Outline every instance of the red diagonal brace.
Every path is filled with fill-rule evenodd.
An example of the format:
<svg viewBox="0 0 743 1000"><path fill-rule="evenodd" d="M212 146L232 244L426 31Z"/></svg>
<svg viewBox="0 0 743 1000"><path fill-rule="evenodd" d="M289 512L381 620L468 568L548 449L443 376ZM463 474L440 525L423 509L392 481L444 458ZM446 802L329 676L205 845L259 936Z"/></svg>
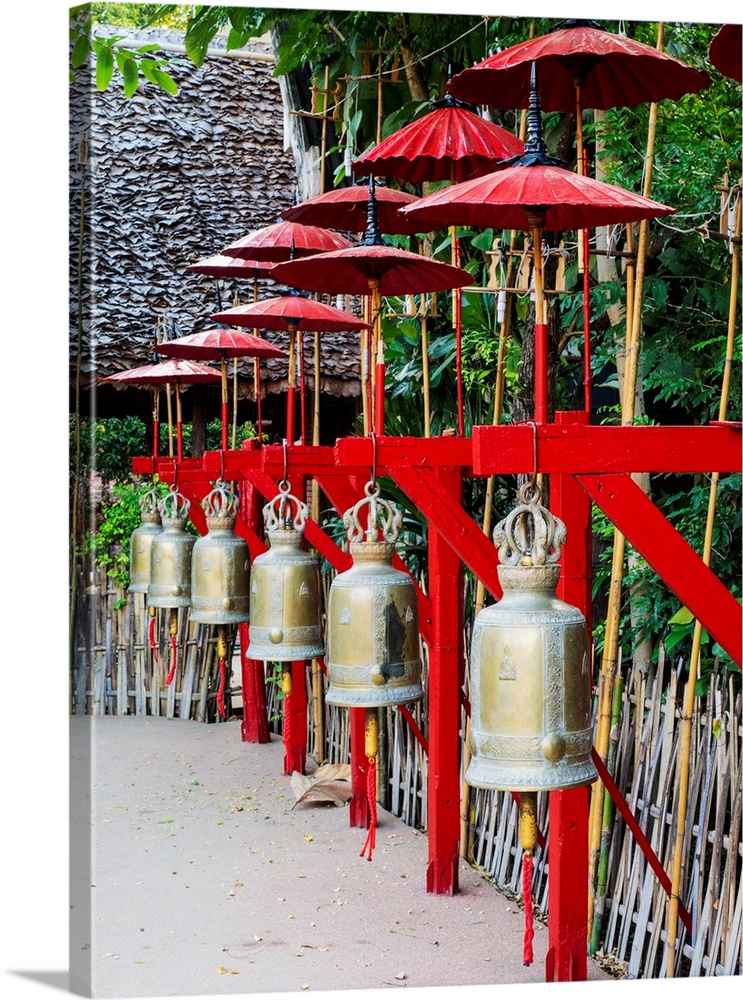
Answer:
<svg viewBox="0 0 743 1000"><path fill-rule="evenodd" d="M581 475L576 477L591 497L705 628L739 665L743 665L743 608L717 577L628 474L614 474L603 476Z"/></svg>

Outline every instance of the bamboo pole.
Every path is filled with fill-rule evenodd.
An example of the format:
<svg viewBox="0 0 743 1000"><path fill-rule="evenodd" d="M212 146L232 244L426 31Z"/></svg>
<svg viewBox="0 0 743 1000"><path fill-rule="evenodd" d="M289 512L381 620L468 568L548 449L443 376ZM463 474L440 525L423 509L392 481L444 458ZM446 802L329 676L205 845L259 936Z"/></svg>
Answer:
<svg viewBox="0 0 743 1000"><path fill-rule="evenodd" d="M605 637L599 684L599 705L595 741L596 749L602 760L606 760L609 742L614 680L616 672L622 582L626 547L624 535L615 528ZM624 388L621 408L623 425L632 425L634 421L642 305L642 298L649 223L647 219L640 222L640 231L635 266L632 273L632 302L627 301L626 318ZM598 778L592 787L589 818L589 899L588 932L591 941L594 906L594 893L600 847L603 804L603 784ZM644 164L643 197L650 197L658 107L657 102L650 105L646 151ZM659 21L656 46L660 51L663 46L664 24Z"/></svg>
<svg viewBox="0 0 743 1000"><path fill-rule="evenodd" d="M688 679L685 690L680 732L681 763L676 830L673 847L671 890L668 902L667 923L667 978L674 978L675 968L679 896L681 877L683 844L686 827L686 814L690 773L691 727L696 681L698 674L702 627L701 623L697 618L694 629ZM732 242L730 298L725 359L718 420L723 421L727 418L730 384L730 377L734 351L737 302L740 271L740 243ZM719 472L714 472L711 478L704 542L703 561L708 567L711 563L712 543L719 479ZM742 199L740 189L736 206L734 235L740 239Z"/></svg>

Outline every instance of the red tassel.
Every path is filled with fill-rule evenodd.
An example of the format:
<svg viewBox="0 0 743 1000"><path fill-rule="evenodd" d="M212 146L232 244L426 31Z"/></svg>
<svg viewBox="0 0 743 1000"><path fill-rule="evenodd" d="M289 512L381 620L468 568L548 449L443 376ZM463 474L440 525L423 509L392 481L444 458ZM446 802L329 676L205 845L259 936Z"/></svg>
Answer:
<svg viewBox="0 0 743 1000"><path fill-rule="evenodd" d="M376 788L376 763L375 758L368 758L367 783L367 796L370 821L367 836L363 847L359 856L363 858L368 849L368 856L367 860L371 861L376 839L377 815Z"/></svg>
<svg viewBox="0 0 743 1000"><path fill-rule="evenodd" d="M148 628L148 636L149 644L151 648L154 661L156 662L158 658L157 645L155 639L155 628L156 620L154 615L150 617Z"/></svg>
<svg viewBox="0 0 743 1000"><path fill-rule="evenodd" d="M219 673L220 677L218 690L217 693L217 705L221 718L225 719L224 697L224 693L226 682L226 673L225 662L223 658L219 658Z"/></svg>
<svg viewBox="0 0 743 1000"><path fill-rule="evenodd" d="M166 679L165 684L168 685L172 684L175 676L177 660L176 636L171 636L171 666L170 671Z"/></svg>
<svg viewBox="0 0 743 1000"><path fill-rule="evenodd" d="M525 924L523 947L523 964L528 967L533 961L533 939L534 935L533 916L532 882L533 864L533 857L530 850L523 854L522 886L524 909L524 926Z"/></svg>

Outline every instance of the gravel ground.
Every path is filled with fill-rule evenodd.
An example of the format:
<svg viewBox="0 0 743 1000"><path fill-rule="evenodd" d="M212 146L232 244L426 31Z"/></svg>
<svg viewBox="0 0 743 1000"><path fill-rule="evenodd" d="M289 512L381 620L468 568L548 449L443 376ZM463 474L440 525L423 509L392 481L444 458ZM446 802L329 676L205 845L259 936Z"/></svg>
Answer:
<svg viewBox="0 0 743 1000"><path fill-rule="evenodd" d="M297 804L288 778L282 774L283 748L278 739L266 746L242 743L237 721L216 725L143 717L71 718L71 991L102 998L453 986L543 982L548 934L545 927L536 925L533 966L522 965L522 912L466 864L460 863L460 893L450 898L426 893L427 838L381 809L373 861L358 857L366 833L349 827L347 808L321 804ZM608 980L606 973L589 960L589 980Z"/></svg>

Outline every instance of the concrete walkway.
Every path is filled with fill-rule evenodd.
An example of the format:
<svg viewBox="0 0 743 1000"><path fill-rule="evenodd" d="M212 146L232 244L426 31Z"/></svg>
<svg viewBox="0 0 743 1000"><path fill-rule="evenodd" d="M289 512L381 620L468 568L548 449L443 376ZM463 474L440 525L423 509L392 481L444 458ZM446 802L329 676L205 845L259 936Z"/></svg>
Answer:
<svg viewBox="0 0 743 1000"><path fill-rule="evenodd" d="M282 774L283 749L278 739L266 746L241 742L238 722L215 725L142 717L71 718L71 990L107 998L193 994L221 995L284 991L449 986L543 982L547 928L537 925L534 942L535 963L527 968L521 963L522 912L466 864L460 863L460 894L442 898L426 893L427 839L381 809L373 861L358 857L366 833L349 827L347 808L316 804L296 806L289 779ZM610 978L589 960L589 980Z"/></svg>

